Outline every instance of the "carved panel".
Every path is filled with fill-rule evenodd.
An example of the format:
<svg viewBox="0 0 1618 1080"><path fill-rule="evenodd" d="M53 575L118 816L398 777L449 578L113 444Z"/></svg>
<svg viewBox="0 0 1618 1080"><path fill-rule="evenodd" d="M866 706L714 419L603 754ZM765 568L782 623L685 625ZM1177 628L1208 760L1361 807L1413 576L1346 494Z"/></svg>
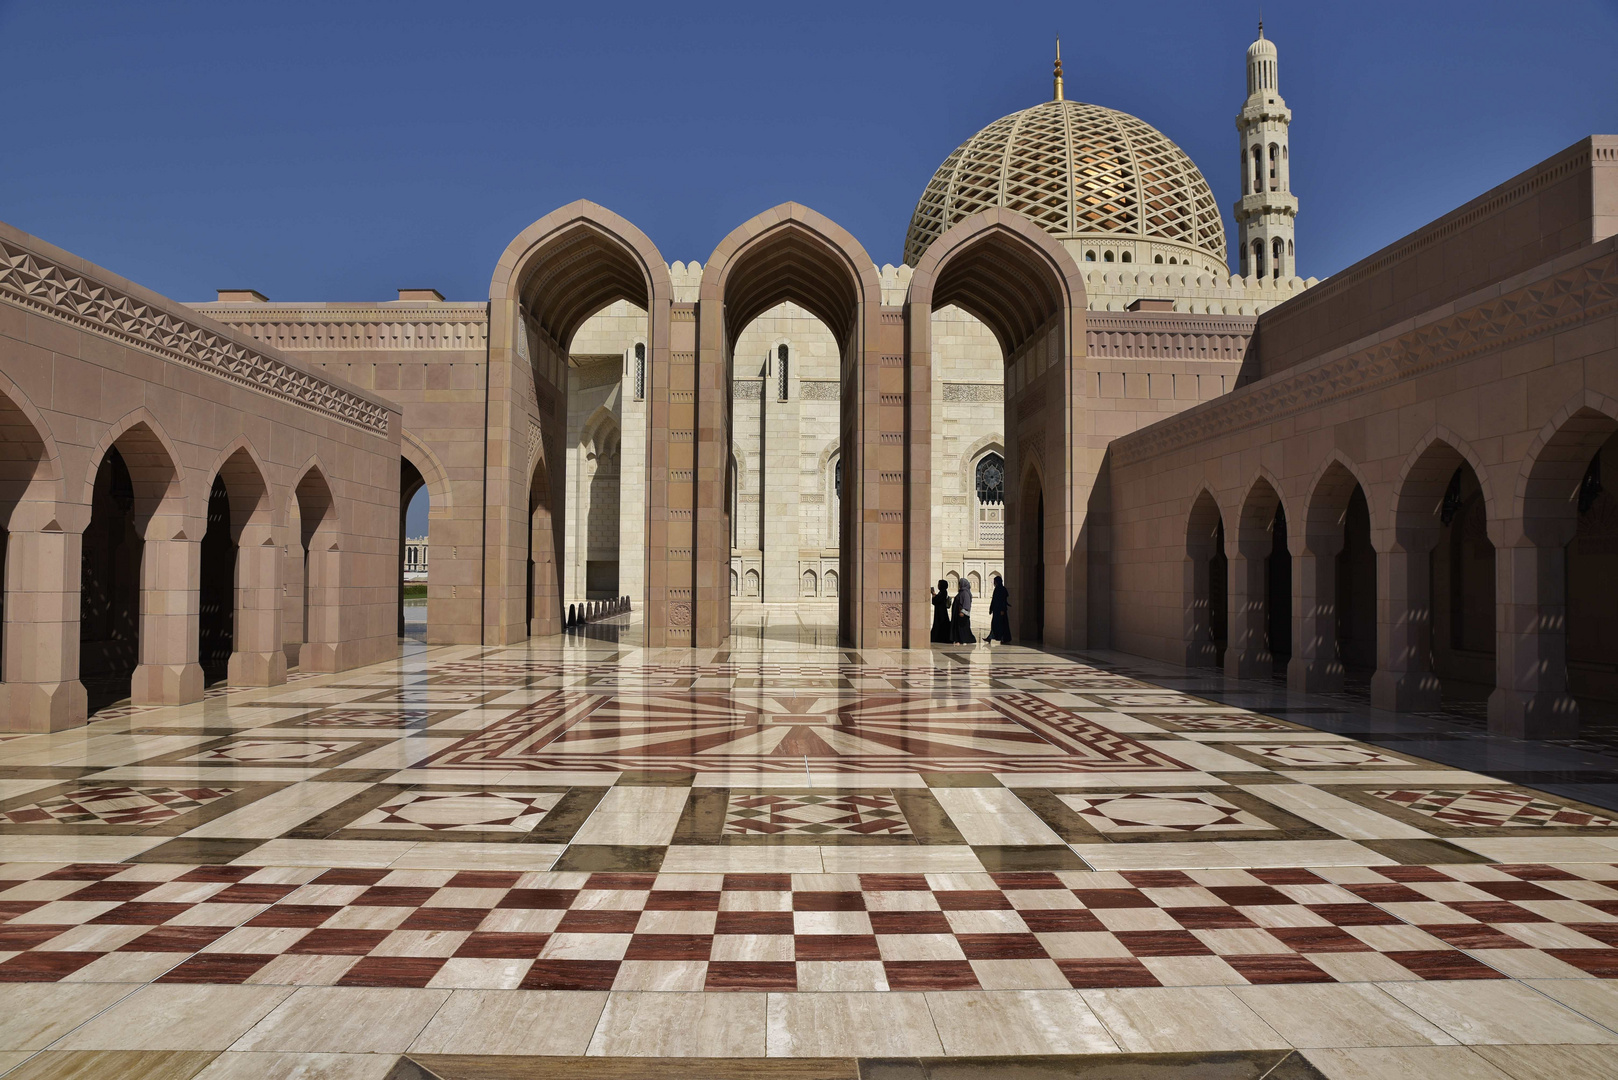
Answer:
<svg viewBox="0 0 1618 1080"><path fill-rule="evenodd" d="M69 272L21 248L0 241L0 295L24 307L267 394L379 434L388 432L389 410L358 395L159 308L80 274Z"/></svg>
<svg viewBox="0 0 1618 1080"><path fill-rule="evenodd" d="M820 401L839 401L841 397L841 391L840 382L833 380L801 380L799 385L800 389L800 396L803 400Z"/></svg>
<svg viewBox="0 0 1618 1080"><path fill-rule="evenodd" d="M1004 402L1004 382L990 383L974 383L944 382L943 387L943 401L948 402Z"/></svg>

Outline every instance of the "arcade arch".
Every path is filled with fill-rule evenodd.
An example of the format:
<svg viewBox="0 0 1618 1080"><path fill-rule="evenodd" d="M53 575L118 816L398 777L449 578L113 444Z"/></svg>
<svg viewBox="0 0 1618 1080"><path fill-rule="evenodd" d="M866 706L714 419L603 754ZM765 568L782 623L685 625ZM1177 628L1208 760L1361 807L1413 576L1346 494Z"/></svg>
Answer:
<svg viewBox="0 0 1618 1080"><path fill-rule="evenodd" d="M646 612L648 644L664 644L669 630L669 594L688 573L691 545L675 535L688 515L695 467L677 450L671 429L693 429L679 409L695 388L689 380L672 387L669 365L671 286L668 265L648 238L625 219L583 199L537 221L509 244L491 281L491 365L512 373L500 401L502 439L513 462L527 462L526 470L506 469L506 497L491 500L483 617L486 638L501 643L560 632L564 622L560 568L566 549L566 422L570 344L585 321L615 302L625 301L646 313L645 334L637 340L636 390L643 390L656 430L647 449Z"/></svg>
<svg viewBox="0 0 1618 1080"><path fill-rule="evenodd" d="M1223 666L1228 640L1227 604L1228 572L1223 517L1216 499L1205 487L1196 495L1187 518L1183 571L1184 607L1184 661L1187 666Z"/></svg>
<svg viewBox="0 0 1618 1080"><path fill-rule="evenodd" d="M953 304L983 323L995 337L1004 364L1005 534L1008 541L1006 582L1011 594L1012 624L1021 641L1037 640L1056 647L1081 647L1087 639L1086 560L1079 534L1096 464L1078 442L1078 368L1084 353L1084 285L1073 257L1046 233L1014 211L994 207L955 224L928 247L911 278L907 302L910 453L927 453L935 440L930 407L934 386L933 313ZM911 645L926 641L930 616L926 586L939 577L931 558L931 493L925 469L907 471L905 624Z"/></svg>
<svg viewBox="0 0 1618 1080"><path fill-rule="evenodd" d="M897 385L885 387L874 352L880 340L881 289L875 265L847 231L811 209L790 202L762 214L734 230L717 247L704 268L699 294L697 337L698 384L715 392L699 395L694 423L706 436L698 453L699 472L729 481L731 473L725 465L735 436L735 404L730 389L737 372L737 349L752 322L784 302L799 306L826 328L836 346L840 401L838 436L846 478L861 477L860 482L843 484L838 540L839 638L850 644L875 643L878 635L900 631L898 618L884 622L884 593L897 612L903 582L897 564L884 571L881 550L901 548L898 496L890 496L896 521L862 514L860 509L882 507L886 450L880 437L865 445L888 390L895 415L902 401L901 370L886 377ZM733 492L698 488L694 539L698 563L698 585L691 598L692 645L715 645L730 631L730 592L719 586L731 555ZM772 404L803 370L799 360L783 386L780 367L772 366L762 379L760 417L767 424ZM750 570L742 573L741 595L755 596ZM771 342L771 361L780 365L779 343ZM780 556L796 562L796 537L789 538L793 550ZM897 479L902 473L902 462L896 460L888 471ZM893 342L896 358L903 342Z"/></svg>

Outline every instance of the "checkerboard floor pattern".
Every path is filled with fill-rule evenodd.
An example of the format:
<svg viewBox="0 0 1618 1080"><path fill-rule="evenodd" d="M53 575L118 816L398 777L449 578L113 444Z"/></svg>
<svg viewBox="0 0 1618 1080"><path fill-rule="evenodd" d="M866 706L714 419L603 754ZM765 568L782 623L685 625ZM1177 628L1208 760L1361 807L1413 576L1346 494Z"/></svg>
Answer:
<svg viewBox="0 0 1618 1080"><path fill-rule="evenodd" d="M1517 976L1618 978L1618 866L1491 865L1241 870L858 875L561 873L82 864L51 869L27 880L0 880L0 981L58 981L99 964L138 959L163 982L323 984L425 988L463 960L500 960L521 968L520 988L610 990L645 961L701 965L702 990L796 990L804 963L847 965L873 989L934 990L1471 979Z"/></svg>

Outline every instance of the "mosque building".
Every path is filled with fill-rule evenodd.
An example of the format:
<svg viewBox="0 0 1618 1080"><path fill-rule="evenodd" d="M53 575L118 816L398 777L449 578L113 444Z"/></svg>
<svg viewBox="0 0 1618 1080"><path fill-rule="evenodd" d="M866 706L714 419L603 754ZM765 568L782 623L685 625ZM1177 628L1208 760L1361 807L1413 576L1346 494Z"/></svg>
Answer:
<svg viewBox="0 0 1618 1080"><path fill-rule="evenodd" d="M823 620L851 648L895 649L926 645L933 583L1007 579L1015 639L1053 649L1110 648L1248 674L1279 671L1299 689L1329 689L1363 675L1380 707L1418 710L1465 683L1500 731L1570 731L1584 702L1618 701L1609 565L1612 498L1600 481L1618 411L1606 326L1618 160L1612 136L1592 136L1323 282L1299 275L1286 107L1276 46L1258 30L1236 119L1234 239L1202 169L1155 127L1127 113L1066 98L1059 52L1050 99L992 122L951 151L921 189L898 266L878 266L848 231L808 207L786 202L736 227L705 261L668 261L634 224L587 200L554 210L520 233L495 262L487 302L409 287L387 302L273 302L252 289L224 289L209 303L178 304L9 226L0 235L0 399L7 565L3 680L8 723L26 731L72 727L121 694L136 706L196 702L209 684L278 685L291 669L334 672L396 656L403 631L402 568L426 577L426 642L492 646L556 634L580 618L625 611L648 647L721 647L736 615L784 604ZM427 535L406 537L404 510L426 489Z"/></svg>

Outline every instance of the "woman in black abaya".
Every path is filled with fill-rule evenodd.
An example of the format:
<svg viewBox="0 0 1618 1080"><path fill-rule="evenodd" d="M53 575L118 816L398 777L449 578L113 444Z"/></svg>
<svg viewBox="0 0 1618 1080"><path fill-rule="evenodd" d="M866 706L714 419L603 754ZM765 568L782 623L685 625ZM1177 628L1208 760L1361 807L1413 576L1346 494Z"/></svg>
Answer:
<svg viewBox="0 0 1618 1080"><path fill-rule="evenodd" d="M1009 624L1009 591L999 574L993 577L993 586L989 611L991 619L988 640L1010 643Z"/></svg>
<svg viewBox="0 0 1618 1080"><path fill-rule="evenodd" d="M931 642L948 644L952 642L951 607L947 580L939 579L936 590L932 594L932 604L934 613L930 636Z"/></svg>

